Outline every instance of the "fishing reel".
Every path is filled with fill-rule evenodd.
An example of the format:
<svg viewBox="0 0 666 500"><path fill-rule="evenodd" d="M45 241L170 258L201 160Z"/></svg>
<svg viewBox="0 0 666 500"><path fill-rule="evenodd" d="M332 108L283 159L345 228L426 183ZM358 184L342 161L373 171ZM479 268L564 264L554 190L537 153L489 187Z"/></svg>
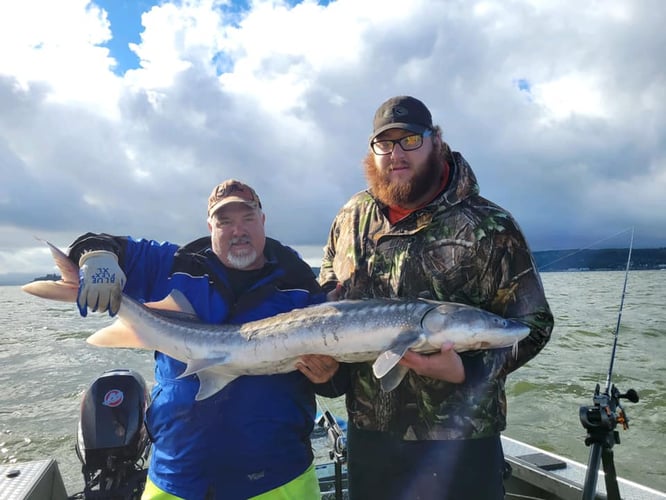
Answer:
<svg viewBox="0 0 666 500"><path fill-rule="evenodd" d="M326 410L316 423L326 430L331 448L329 451L329 459L333 460L335 473L334 479L335 483L335 500L342 500L344 497L344 492L346 487L346 480L344 480L343 467L347 460L347 449L345 433L338 420L327 410Z"/></svg>
<svg viewBox="0 0 666 500"><path fill-rule="evenodd" d="M346 437L336 418L327 410L323 414L319 419L317 423L318 425L326 430L331 448L329 452L329 458L337 464L342 464L346 462L347 456Z"/></svg>
<svg viewBox="0 0 666 500"><path fill-rule="evenodd" d="M600 460L603 465L607 496L608 500L617 500L621 499L615 468L612 449L615 444L620 444L619 432L616 430L617 424L621 424L624 430L628 429L629 419L620 403L620 399L626 399L634 403L639 401L638 393L632 389L628 390L625 394L621 394L614 384L602 394L600 390L600 385L597 383L593 399L594 406L581 406L579 410L580 421L587 431L585 444L591 448L583 491L583 500L591 500L595 498L597 475Z"/></svg>
<svg viewBox="0 0 666 500"><path fill-rule="evenodd" d="M615 385L611 386L610 392L600 393L600 384L597 384L593 398L594 406L580 406L579 415L582 425L589 432L584 443L589 446L595 442L610 447L620 443L619 434L615 429L618 423L626 430L629 426L629 419L620 403L620 399L626 399L634 403L639 401L638 393L634 389L630 389L622 395Z"/></svg>

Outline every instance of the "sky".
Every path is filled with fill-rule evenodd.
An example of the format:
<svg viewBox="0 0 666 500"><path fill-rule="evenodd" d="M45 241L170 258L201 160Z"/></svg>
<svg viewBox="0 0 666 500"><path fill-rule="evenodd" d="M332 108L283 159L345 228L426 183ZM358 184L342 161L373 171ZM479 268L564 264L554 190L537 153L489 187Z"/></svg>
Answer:
<svg viewBox="0 0 666 500"><path fill-rule="evenodd" d="M313 265L318 265L331 223L340 207L355 193L367 187L360 164L367 151L374 112L383 101L395 95L414 95L429 107L447 142L469 161L478 179L482 195L509 210L520 224L532 250L627 247L633 228L635 248L666 247L666 67L663 53L666 42L666 3L661 0L412 0L277 1L27 0L0 4L0 278L55 271L42 237L65 249L78 235L91 231L184 243L206 234L206 203L213 186L228 178L237 178L255 187L265 208L267 234L295 247Z"/></svg>

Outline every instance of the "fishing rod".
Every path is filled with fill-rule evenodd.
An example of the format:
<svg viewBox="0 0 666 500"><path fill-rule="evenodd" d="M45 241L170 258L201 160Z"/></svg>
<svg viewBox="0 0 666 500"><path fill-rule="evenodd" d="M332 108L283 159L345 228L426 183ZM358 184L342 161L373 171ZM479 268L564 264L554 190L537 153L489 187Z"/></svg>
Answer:
<svg viewBox="0 0 666 500"><path fill-rule="evenodd" d="M620 399L624 398L634 403L639 401L638 393L633 389L629 389L625 394L621 394L619 390L612 382L612 375L627 285L634 239L634 231L632 227L631 237L619 310L609 368L607 374L605 390L601 394L598 382L594 393L592 406L581 406L579 410L580 421L587 431L585 442L587 446L592 446L590 452L582 496L582 500L593 500L596 495L596 486L600 460L602 463L605 476L606 491L608 500L621 500L613 457L613 446L620 443L619 433L616 429L618 422L627 430L629 419L620 403Z"/></svg>

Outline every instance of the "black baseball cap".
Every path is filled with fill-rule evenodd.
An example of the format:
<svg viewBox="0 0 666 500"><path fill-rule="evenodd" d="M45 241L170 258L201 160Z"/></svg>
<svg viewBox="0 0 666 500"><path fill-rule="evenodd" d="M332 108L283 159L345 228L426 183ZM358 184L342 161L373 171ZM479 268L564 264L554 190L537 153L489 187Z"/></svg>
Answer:
<svg viewBox="0 0 666 500"><path fill-rule="evenodd" d="M427 130L433 128L431 113L425 105L419 100L410 96L397 96L389 99L382 104L377 110L374 117L373 126L374 129L370 141L374 140L378 135L387 130L394 128L404 129L415 133L422 134Z"/></svg>

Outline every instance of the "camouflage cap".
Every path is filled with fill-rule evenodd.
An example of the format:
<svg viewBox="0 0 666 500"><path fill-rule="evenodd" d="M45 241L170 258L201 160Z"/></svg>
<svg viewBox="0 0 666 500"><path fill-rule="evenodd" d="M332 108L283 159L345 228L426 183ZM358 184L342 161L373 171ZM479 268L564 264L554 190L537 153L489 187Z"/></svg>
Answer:
<svg viewBox="0 0 666 500"><path fill-rule="evenodd" d="M247 185L235 179L229 179L216 186L213 190L208 200L208 216L210 216L222 207L231 203L244 203L253 208L262 208L260 200L254 189Z"/></svg>

